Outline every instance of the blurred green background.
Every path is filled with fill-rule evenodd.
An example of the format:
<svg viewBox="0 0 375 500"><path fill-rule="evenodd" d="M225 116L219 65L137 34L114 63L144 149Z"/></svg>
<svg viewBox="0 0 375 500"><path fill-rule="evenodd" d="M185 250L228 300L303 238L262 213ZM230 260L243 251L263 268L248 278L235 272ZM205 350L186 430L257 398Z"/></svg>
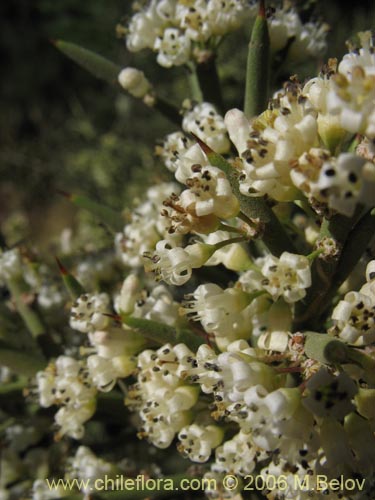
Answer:
<svg viewBox="0 0 375 500"><path fill-rule="evenodd" d="M98 52L122 65L134 65L143 69L164 95L168 95L178 106L185 93L183 68L168 70L158 67L151 53L130 54L126 51L124 41L116 37L116 25L130 14L132 2L124 0L92 0L84 2L75 0L1 0L0 5L0 24L2 61L0 131L0 223L10 238L15 240L26 232L31 241L42 243L76 220L76 211L55 192L59 189L75 192L83 192L118 209L129 206L133 198L158 177L165 175L160 167L155 169L153 154L155 140L174 130L174 126L138 102L93 77L67 59L54 48L49 39L60 38L74 42ZM340 1L297 1L298 6L304 8L314 7L316 13L331 25L327 57L343 55L345 48L345 40L359 30L374 28L375 9L373 0L353 2L350 10ZM229 36L225 43L219 61L227 89L233 84L242 85L245 50L233 57L233 46L238 43L236 36L245 41L244 34ZM227 107L240 104L239 92L227 93Z"/></svg>

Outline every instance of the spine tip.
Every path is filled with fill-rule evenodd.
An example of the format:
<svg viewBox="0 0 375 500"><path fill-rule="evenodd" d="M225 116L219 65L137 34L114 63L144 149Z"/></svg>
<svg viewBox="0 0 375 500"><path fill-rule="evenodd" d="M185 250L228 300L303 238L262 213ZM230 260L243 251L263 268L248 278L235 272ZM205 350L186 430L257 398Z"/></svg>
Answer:
<svg viewBox="0 0 375 500"><path fill-rule="evenodd" d="M263 18L267 18L266 17L265 0L259 0L259 7L258 16Z"/></svg>
<svg viewBox="0 0 375 500"><path fill-rule="evenodd" d="M204 142L197 136L193 133L191 133L192 135L199 145L204 153L208 155L209 154L214 153L214 151Z"/></svg>
<svg viewBox="0 0 375 500"><path fill-rule="evenodd" d="M63 265L60 260L56 255L55 258L55 259L59 268L61 275L63 275L65 276L69 274L67 270Z"/></svg>

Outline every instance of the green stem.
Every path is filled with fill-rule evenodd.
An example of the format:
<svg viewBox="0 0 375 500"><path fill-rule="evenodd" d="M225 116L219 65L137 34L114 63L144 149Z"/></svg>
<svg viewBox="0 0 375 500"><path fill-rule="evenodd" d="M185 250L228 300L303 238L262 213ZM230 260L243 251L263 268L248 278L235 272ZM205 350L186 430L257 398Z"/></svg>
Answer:
<svg viewBox="0 0 375 500"><path fill-rule="evenodd" d="M45 333L45 328L41 320L36 312L32 309L23 301L22 296L22 291L20 286L17 280L13 279L9 279L7 282L7 285L11 293L13 299L16 305L18 313L19 313L33 338L36 338L44 333Z"/></svg>
<svg viewBox="0 0 375 500"><path fill-rule="evenodd" d="M250 119L262 113L267 107L269 87L269 81L270 41L267 21L265 13L265 9L264 0L259 0L259 12L254 24L249 45L247 62L244 110L246 116Z"/></svg>
<svg viewBox="0 0 375 500"><path fill-rule="evenodd" d="M349 235L342 251L339 265L332 281L332 286L328 293L329 297L333 295L349 275L352 271L367 248L375 233L375 211L373 210L366 213L360 220L349 234Z"/></svg>
<svg viewBox="0 0 375 500"><path fill-rule="evenodd" d="M318 218L317 214L314 212L306 199L301 198L301 199L296 200L295 199L294 204L304 211L304 212L312 221L316 221Z"/></svg>
<svg viewBox="0 0 375 500"><path fill-rule="evenodd" d="M317 242L318 246L324 239L331 240L336 246L336 255L326 259L316 259L311 266L312 282L311 286L307 291L305 298L296 305L295 324L296 329L317 327L322 316L330 305L330 292L336 271L339 264L344 245L353 226L358 219L358 215L361 209L359 208L351 218L339 214L334 216L330 219L323 220L319 236Z"/></svg>
<svg viewBox="0 0 375 500"><path fill-rule="evenodd" d="M196 70L196 66L194 64L190 64L187 68L188 74L188 80L190 88L191 96L193 100L198 102L202 102L203 100L202 92L200 87Z"/></svg>
<svg viewBox="0 0 375 500"><path fill-rule="evenodd" d="M375 384L375 359L369 356L365 353L357 349L352 348L348 349L348 354L349 360L356 363L362 367L365 372L363 375L364 380L371 384Z"/></svg>
<svg viewBox="0 0 375 500"><path fill-rule="evenodd" d="M247 239L245 236L240 236L242 237L237 237L222 241L217 243L213 245L215 247L215 251L220 249L228 245L235 243L242 243L248 240Z"/></svg>
<svg viewBox="0 0 375 500"><path fill-rule="evenodd" d="M178 109L172 104L160 97L156 95L155 100L152 107L154 108L170 121L179 127L181 126L181 122L182 120L181 115Z"/></svg>
<svg viewBox="0 0 375 500"><path fill-rule="evenodd" d="M318 249L312 252L308 255L307 254L307 259L312 263L316 258L324 252L324 250L322 249Z"/></svg>
<svg viewBox="0 0 375 500"><path fill-rule="evenodd" d="M211 103L215 105L219 112L224 110L224 105L222 96L221 87L216 65L216 56L213 52L204 62L197 63L196 68L197 77L203 100Z"/></svg>
<svg viewBox="0 0 375 500"><path fill-rule="evenodd" d="M244 236L245 236L245 232L240 228L233 226L228 225L221 223L220 222L218 229L223 231L241 234ZM249 223L247 220L247 224Z"/></svg>
<svg viewBox="0 0 375 500"><path fill-rule="evenodd" d="M0 395L4 395L9 394L15 392L19 392L23 390L27 385L27 378L22 378L22 377L17 380L17 381L5 383L0 384Z"/></svg>

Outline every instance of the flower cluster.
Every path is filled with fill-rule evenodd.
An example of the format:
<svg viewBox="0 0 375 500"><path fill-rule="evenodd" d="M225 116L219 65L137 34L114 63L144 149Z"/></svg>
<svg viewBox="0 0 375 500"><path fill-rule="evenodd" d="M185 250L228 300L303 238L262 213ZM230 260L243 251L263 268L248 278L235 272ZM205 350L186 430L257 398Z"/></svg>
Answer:
<svg viewBox="0 0 375 500"><path fill-rule="evenodd" d="M254 20L257 12L256 2L240 0L151 0L146 7L133 15L127 28L126 42L128 50L136 52L147 48L157 52L157 62L163 67L179 66L192 61L202 62L210 56L210 52L219 42L223 36L239 28L250 20ZM326 42L327 24L308 22L303 24L296 10L286 7L276 7L269 15L269 28L273 51L277 52L282 50L289 45L289 56L291 60L300 61L305 57L320 57L326 48Z"/></svg>
<svg viewBox="0 0 375 500"><path fill-rule="evenodd" d="M348 500L372 500L375 475L375 263L373 249L375 197L375 61L371 35L362 33L361 48L345 55L340 63L331 59L320 75L301 84L294 76L268 100L268 107L255 117L238 109L228 109L223 117L205 93L201 102L184 100L181 113L173 113L181 123L155 150L173 180L147 188L143 201L137 199L121 233L121 218L117 221L113 255L100 265L87 259L77 265L74 278L65 268L61 271L71 297L69 326L58 339L53 327L51 352L56 353L45 368L36 374L36 391L41 407L59 406L54 418L58 430L56 437L82 438L87 426L87 442L97 434L112 446L126 436L128 454L153 456L150 446L169 451L172 461L180 456L197 465L195 474L217 480L215 491L207 487L207 497L242 499L243 480L254 476L265 480L258 488L269 499L305 500L325 497ZM253 3L240 0L150 0L129 21L126 45L134 52L147 47L157 52L157 62L166 67L207 62L221 37L255 14ZM42 364L37 338L46 332L35 326L38 308L58 308L62 298L49 279L43 289L43 269L27 273L19 250L7 250L0 254L0 283L9 286L14 302L33 335L31 354ZM286 5L266 14L262 8L256 22L269 27L274 56L287 48L289 57L306 54L318 57L324 46L325 27L311 22L303 24L295 11ZM68 460L68 477L88 478L117 474L114 462L82 445ZM137 99L152 95L155 107L172 109L159 98L144 73L128 67L119 74L119 83ZM90 422L99 401L110 401L114 425ZM319 488L322 475L336 482L338 477L355 478L353 491L346 485L340 492ZM9 423L7 440L17 443L23 430ZM12 367L20 363L28 375L31 369L27 356L16 354ZM139 469L161 476L163 466L145 465L141 458ZM128 434L135 429L144 443L140 454ZM33 499L44 498L45 490L39 481L33 484ZM239 481L233 492L223 481L227 474ZM22 293L35 288L35 304ZM23 441L34 443L33 431ZM270 487L269 477L280 478ZM6 381L13 373L1 372Z"/></svg>
<svg viewBox="0 0 375 500"><path fill-rule="evenodd" d="M83 424L94 414L96 406L96 389L84 362L79 361L67 356L60 356L55 363L50 364L46 370L37 374L37 388L41 407L48 407L52 405L61 406L55 415L55 421L60 427L59 436L66 434L77 439L83 436L84 432Z"/></svg>
<svg viewBox="0 0 375 500"><path fill-rule="evenodd" d="M254 15L256 11L254 6L247 6L245 1L241 0L194 0L190 1L172 0L166 0L160 1L152 0L145 9L137 13L132 17L128 27L128 33L126 38L127 48L131 51L137 51L147 48L157 51L157 62L164 67L178 66L185 64L193 57L197 59L204 57L204 51L198 48L202 43L206 43L210 40L214 40L237 28L241 25L244 14L252 13Z"/></svg>
<svg viewBox="0 0 375 500"><path fill-rule="evenodd" d="M157 351L145 350L138 357L138 365L139 373L137 383L130 388L127 398L126 403L130 408L139 412L142 423L139 433L140 437L146 438L159 448L168 448L176 434L185 426L190 423L192 414L189 410L195 405L198 397L198 391L189 384L184 383L180 376L181 367L179 361L184 358L191 356L190 350L183 344L172 346L167 344Z"/></svg>

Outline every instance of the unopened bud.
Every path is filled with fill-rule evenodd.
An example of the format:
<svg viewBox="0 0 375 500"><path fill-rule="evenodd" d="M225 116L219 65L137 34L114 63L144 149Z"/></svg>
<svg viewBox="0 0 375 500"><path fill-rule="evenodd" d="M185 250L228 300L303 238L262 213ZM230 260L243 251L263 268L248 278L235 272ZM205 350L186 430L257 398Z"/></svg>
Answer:
<svg viewBox="0 0 375 500"><path fill-rule="evenodd" d="M135 97L142 98L151 90L152 86L145 76L143 72L135 68L129 67L125 68L119 73L118 80L121 86L122 87Z"/></svg>

